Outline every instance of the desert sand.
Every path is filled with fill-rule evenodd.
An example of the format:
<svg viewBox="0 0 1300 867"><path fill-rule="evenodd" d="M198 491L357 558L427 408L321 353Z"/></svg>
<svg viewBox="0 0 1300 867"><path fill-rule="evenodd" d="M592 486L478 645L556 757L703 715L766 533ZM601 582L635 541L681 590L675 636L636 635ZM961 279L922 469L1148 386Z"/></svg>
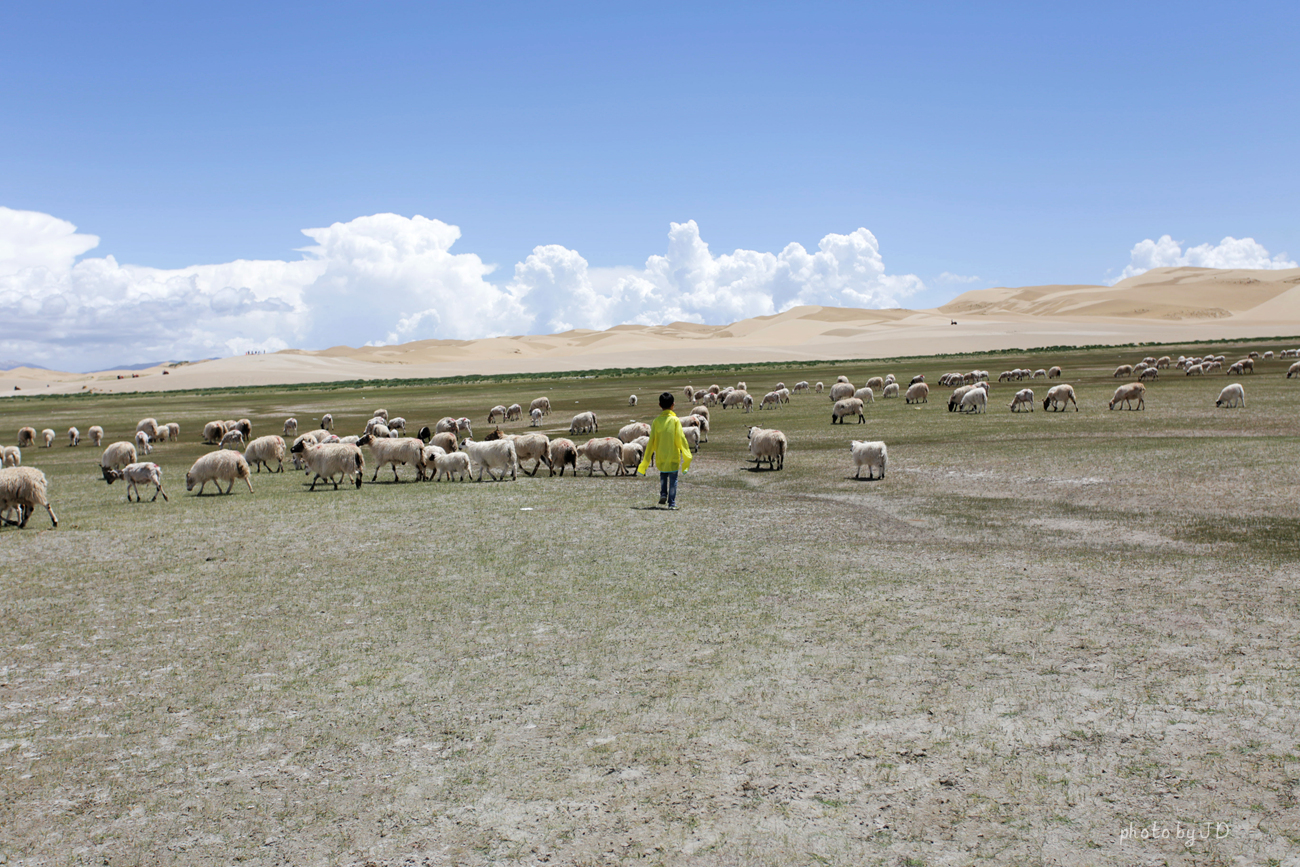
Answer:
<svg viewBox="0 0 1300 867"><path fill-rule="evenodd" d="M0 394L45 393L147 391L372 379L393 379L651 366L879 358L1048 346L1190 341L1300 335L1300 270L1221 270L1185 267L1155 269L1112 286L1058 285L974 290L934 310L805 307L716 327L682 322L661 326L621 325L602 331L578 330L557 334L465 340L425 340L395 346L283 351L268 355L240 356L164 368L79 374L23 368L0 372Z"/></svg>

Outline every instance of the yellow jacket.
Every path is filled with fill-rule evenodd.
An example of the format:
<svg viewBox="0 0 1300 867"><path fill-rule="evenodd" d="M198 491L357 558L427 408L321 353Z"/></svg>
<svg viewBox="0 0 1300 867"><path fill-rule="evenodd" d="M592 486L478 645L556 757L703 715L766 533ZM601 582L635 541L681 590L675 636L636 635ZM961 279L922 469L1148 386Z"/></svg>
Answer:
<svg viewBox="0 0 1300 867"><path fill-rule="evenodd" d="M648 443L642 460L637 469L638 474L644 474L648 469L652 456L660 472L687 471L692 461L692 455L680 421L675 413L670 409L662 412L652 423Z"/></svg>

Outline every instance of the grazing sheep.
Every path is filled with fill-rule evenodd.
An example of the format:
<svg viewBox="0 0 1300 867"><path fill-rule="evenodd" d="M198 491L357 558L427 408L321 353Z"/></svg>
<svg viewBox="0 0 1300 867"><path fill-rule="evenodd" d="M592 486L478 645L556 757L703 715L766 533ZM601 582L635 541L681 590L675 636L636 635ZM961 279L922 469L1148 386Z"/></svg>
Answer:
<svg viewBox="0 0 1300 867"><path fill-rule="evenodd" d="M787 389L781 388L776 390L776 394L780 396L782 403L789 404L791 397L791 392Z"/></svg>
<svg viewBox="0 0 1300 867"><path fill-rule="evenodd" d="M733 390L723 399L722 406L724 410L736 406L745 407L745 399L749 396L747 392L742 390Z"/></svg>
<svg viewBox="0 0 1300 867"><path fill-rule="evenodd" d="M358 446L369 446L375 459L375 469L372 479L372 483L376 482L379 471L386 465L391 465L395 482L401 482L397 470L398 465L410 465L415 468L418 480L423 478L425 468L423 442L417 438L406 437L396 439L386 438L373 433L362 436L357 442Z"/></svg>
<svg viewBox="0 0 1300 867"><path fill-rule="evenodd" d="M824 384L820 381L815 384L815 393L822 393L824 389Z"/></svg>
<svg viewBox="0 0 1300 867"><path fill-rule="evenodd" d="M456 420L456 433L458 438L469 437L473 435L470 418L461 417Z"/></svg>
<svg viewBox="0 0 1300 867"><path fill-rule="evenodd" d="M1242 365L1242 369L1244 373L1253 373L1254 367L1254 359L1249 357L1248 358L1242 359L1238 363Z"/></svg>
<svg viewBox="0 0 1300 867"><path fill-rule="evenodd" d="M899 396L900 384L896 382L885 385L882 397L885 399L895 399Z"/></svg>
<svg viewBox="0 0 1300 867"><path fill-rule="evenodd" d="M571 422L569 433L574 434L590 433L598 431L598 426L596 417L593 411L585 411L574 416Z"/></svg>
<svg viewBox="0 0 1300 867"><path fill-rule="evenodd" d="M849 383L850 381L846 375L838 375L836 381L837 384L842 383Z"/></svg>
<svg viewBox="0 0 1300 867"><path fill-rule="evenodd" d="M1068 403L1074 404L1077 413L1078 407L1073 387L1067 384L1060 384L1050 389L1043 402L1044 410L1063 411Z"/></svg>
<svg viewBox="0 0 1300 867"><path fill-rule="evenodd" d="M1270 350L1263 353L1263 357L1265 360L1274 359L1274 352Z"/></svg>
<svg viewBox="0 0 1300 867"><path fill-rule="evenodd" d="M1188 365L1185 369L1185 376L1199 376L1204 374L1204 366L1201 364L1194 364L1192 365ZM1241 369L1239 365L1233 365L1234 370L1229 372L1241 373Z"/></svg>
<svg viewBox="0 0 1300 867"><path fill-rule="evenodd" d="M616 437L591 438L579 448L579 454L589 460L589 476L594 475L594 470L598 462L604 475L609 475L605 468L605 463L613 463L616 468L616 475L623 475L622 454L623 443Z"/></svg>
<svg viewBox="0 0 1300 867"><path fill-rule="evenodd" d="M283 436L290 438L296 437L298 428L298 423L296 418L290 417L284 423L283 432Z"/></svg>
<svg viewBox="0 0 1300 867"><path fill-rule="evenodd" d="M20 520L16 522L8 519L2 519L4 523L24 529L36 506L45 507L53 525L57 529L58 521L48 500L48 481L43 472L35 468L18 466L0 469L0 517L14 508L19 512Z"/></svg>
<svg viewBox="0 0 1300 867"><path fill-rule="evenodd" d="M482 482L484 470L494 481L502 481L508 469L512 480L516 480L516 472L518 464L517 452L514 443L510 438L491 442L478 442L467 436L462 443L462 449L479 468L477 481ZM494 470L500 470L500 476L495 475Z"/></svg>
<svg viewBox="0 0 1300 867"><path fill-rule="evenodd" d="M1127 377L1132 375L1134 369L1132 365L1124 364L1116 368L1113 374L1113 378Z"/></svg>
<svg viewBox="0 0 1300 867"><path fill-rule="evenodd" d="M369 424L363 434L379 438L389 438L392 433L386 424L380 422L370 426Z"/></svg>
<svg viewBox="0 0 1300 867"><path fill-rule="evenodd" d="M644 453L644 447L634 443L624 443L621 448L622 454L621 460L622 468L622 474L627 475L635 475L635 469L639 464Z"/></svg>
<svg viewBox="0 0 1300 867"><path fill-rule="evenodd" d="M41 447L46 448L51 448L57 435L55 431L48 428L41 431Z"/></svg>
<svg viewBox="0 0 1300 867"><path fill-rule="evenodd" d="M517 403L513 403L507 409L506 421L517 421L522 419L522 406Z"/></svg>
<svg viewBox="0 0 1300 867"><path fill-rule="evenodd" d="M236 449L242 447L245 442L245 436L242 430L236 429L229 431L221 438L220 449ZM149 454L148 449L144 453Z"/></svg>
<svg viewBox="0 0 1300 867"><path fill-rule="evenodd" d="M1150 367L1143 370L1139 378L1139 381L1154 381L1159 379L1159 369L1155 367Z"/></svg>
<svg viewBox="0 0 1300 867"><path fill-rule="evenodd" d="M332 414L326 413L321 417L320 424L320 428L327 431L333 431L334 422Z"/></svg>
<svg viewBox="0 0 1300 867"><path fill-rule="evenodd" d="M534 398L530 404L530 416L532 410L540 410L544 416L551 414L551 405L548 397L543 397Z"/></svg>
<svg viewBox="0 0 1300 867"><path fill-rule="evenodd" d="M863 401L863 403L874 403L874 390L870 387L864 387L855 391L853 397Z"/></svg>
<svg viewBox="0 0 1300 867"><path fill-rule="evenodd" d="M179 423L171 422L165 426L168 442L177 442L180 440L181 430Z"/></svg>
<svg viewBox="0 0 1300 867"><path fill-rule="evenodd" d="M628 397L628 405L632 407L637 406L638 400L637 395L633 394Z"/></svg>
<svg viewBox="0 0 1300 867"><path fill-rule="evenodd" d="M22 462L21 450L15 446L7 446L0 449L0 454L2 454L2 462L3 467L13 467L20 466Z"/></svg>
<svg viewBox="0 0 1300 867"><path fill-rule="evenodd" d="M909 387L916 384L920 383L925 382L925 374L919 374L914 376L909 383Z"/></svg>
<svg viewBox="0 0 1300 867"><path fill-rule="evenodd" d="M103 428L97 424L89 428L88 433L91 439L92 445L97 447L101 446L104 434Z"/></svg>
<svg viewBox="0 0 1300 867"><path fill-rule="evenodd" d="M769 469L782 470L784 459L788 446L786 435L779 430L750 427L748 431L749 447L756 468L761 462L767 462Z"/></svg>
<svg viewBox="0 0 1300 867"><path fill-rule="evenodd" d="M868 479L874 479L876 469L880 473L879 478L884 479L887 463L887 448L885 443L881 441L851 441L850 450L855 466L855 479L860 477L860 471L863 466L867 466L869 471Z"/></svg>
<svg viewBox="0 0 1300 867"><path fill-rule="evenodd" d="M1294 362L1288 369L1286 376L1289 379L1296 375L1300 375L1300 362Z"/></svg>
<svg viewBox="0 0 1300 867"><path fill-rule="evenodd" d="M252 493L250 468L242 454L236 451L221 449L204 455L194 462L186 476L186 491L192 491L195 484L199 485L198 495L201 496L207 481L213 481L219 493L231 494L235 480L243 479ZM229 483L227 491L222 492L219 483L224 480Z"/></svg>
<svg viewBox="0 0 1300 867"><path fill-rule="evenodd" d="M149 435L143 431L137 431L135 435L136 448L145 455L151 454L152 447Z"/></svg>
<svg viewBox="0 0 1300 867"><path fill-rule="evenodd" d="M1245 402L1244 389L1242 385L1234 383L1227 386L1220 393L1215 403L1216 407L1223 407L1232 408L1236 407L1245 408Z"/></svg>
<svg viewBox="0 0 1300 867"><path fill-rule="evenodd" d="M137 487L140 484L151 484L155 486L156 490L151 502L156 501L158 494L162 495L165 501L169 501L169 497L163 489L161 478L162 470L158 464L147 462L129 464L120 470L108 469L103 470L106 482L111 485L114 481L121 479L127 482L128 502L131 502L131 493L135 493L137 503L143 501Z"/></svg>
<svg viewBox="0 0 1300 867"><path fill-rule="evenodd" d="M984 388L974 387L963 396L957 411L962 412L987 413L987 402L988 394Z"/></svg>
<svg viewBox="0 0 1300 867"><path fill-rule="evenodd" d="M698 428L700 431L700 442L707 443L710 426L709 420L707 416L692 415L682 416L680 421L684 430L688 428Z"/></svg>
<svg viewBox="0 0 1300 867"><path fill-rule="evenodd" d="M17 444L20 448L25 447L34 446L37 433L35 429L31 427L23 427L18 430Z"/></svg>
<svg viewBox="0 0 1300 867"><path fill-rule="evenodd" d="M1009 408L1012 412L1023 411L1023 409L1019 409L1027 406L1030 412L1034 411L1035 396L1032 389L1022 389L1015 394Z"/></svg>
<svg viewBox="0 0 1300 867"><path fill-rule="evenodd" d="M925 383L921 382L909 386L905 394L905 401L907 404L920 403L928 403L929 386Z"/></svg>
<svg viewBox="0 0 1300 867"><path fill-rule="evenodd" d="M375 410L372 414L373 416L381 418L384 422L388 422L389 414L387 410L382 408Z"/></svg>
<svg viewBox="0 0 1300 867"><path fill-rule="evenodd" d="M877 390L883 389L887 383L885 381L882 377L877 376L867 379L866 388Z"/></svg>
<svg viewBox="0 0 1300 867"><path fill-rule="evenodd" d="M155 441L159 439L161 435L159 430L159 426L156 418L149 417L140 420L137 425L136 432L144 431L148 435L151 441Z"/></svg>
<svg viewBox="0 0 1300 867"><path fill-rule="evenodd" d="M1062 368L1058 366L1049 367L1047 374L1048 379L1058 379L1062 377Z"/></svg>
<svg viewBox="0 0 1300 867"><path fill-rule="evenodd" d="M363 430L363 434L370 434L378 427L383 427L385 431L384 436L388 429L386 423L386 419L378 416L374 416L366 422Z"/></svg>
<svg viewBox="0 0 1300 867"><path fill-rule="evenodd" d="M407 423L405 417L393 417L387 422L390 432L397 431L403 433L405 432Z"/></svg>
<svg viewBox="0 0 1300 867"><path fill-rule="evenodd" d="M1155 367L1158 369L1168 369L1172 364L1172 360L1170 356L1166 355L1159 358L1155 363Z"/></svg>
<svg viewBox="0 0 1300 867"><path fill-rule="evenodd" d="M781 395L777 392L773 391L767 393L763 398L759 407L760 410L767 407L777 408L781 403Z"/></svg>
<svg viewBox="0 0 1300 867"><path fill-rule="evenodd" d="M300 437L300 441L293 446L292 453L300 455L309 472L314 472L314 477L309 490L313 491L317 481L323 480L334 485L334 489L338 490L339 482L346 478L355 477L355 486L359 489L363 482L364 460L363 453L358 445L341 443L321 444Z"/></svg>
<svg viewBox="0 0 1300 867"><path fill-rule="evenodd" d="M690 412L689 414L703 417L707 419L710 418L710 411L708 407L704 406L696 406Z"/></svg>
<svg viewBox="0 0 1300 867"><path fill-rule="evenodd" d="M948 401L947 407L950 412L957 411L961 404L961 400L970 391L976 387L973 385L961 385L954 389Z"/></svg>
<svg viewBox="0 0 1300 867"><path fill-rule="evenodd" d="M203 438L203 444L215 445L219 444L226 432L225 422L218 420L208 422L204 427Z"/></svg>
<svg viewBox="0 0 1300 867"><path fill-rule="evenodd" d="M119 441L109 445L102 454L100 463L101 469L116 469L137 462L137 451L135 446L132 442Z"/></svg>
<svg viewBox="0 0 1300 867"><path fill-rule="evenodd" d="M467 453L459 451L438 457L436 464L437 475L439 481L445 480L450 481L453 475L459 481L463 481L467 478L472 478L470 458Z"/></svg>
<svg viewBox="0 0 1300 867"><path fill-rule="evenodd" d="M851 397L836 402L833 407L831 419L833 423L843 423L846 417L857 416L859 424L865 423L864 406L862 399Z"/></svg>
<svg viewBox="0 0 1300 867"><path fill-rule="evenodd" d="M498 421L505 421L508 408L504 405L496 405L488 412L487 423L492 424Z"/></svg>
<svg viewBox="0 0 1300 867"><path fill-rule="evenodd" d="M1252 359L1259 359L1261 354L1257 351L1250 351L1247 356Z"/></svg>
<svg viewBox="0 0 1300 867"><path fill-rule="evenodd" d="M1139 382L1123 385L1116 389L1112 398L1108 405L1108 409L1112 410L1122 402L1127 409L1133 409L1132 402L1136 401L1138 410L1144 410L1144 398L1146 387Z"/></svg>
<svg viewBox="0 0 1300 867"><path fill-rule="evenodd" d="M453 417L443 417L436 422L434 428L434 433L449 433L456 434L457 430L457 419Z"/></svg>
<svg viewBox="0 0 1300 867"><path fill-rule="evenodd" d="M632 422L620 429L618 433L618 438L624 443L629 443L641 436L648 436L650 433L650 424L642 422Z"/></svg>
<svg viewBox="0 0 1300 867"><path fill-rule="evenodd" d="M1033 374L1032 379L1047 378L1047 371L1044 369L1036 369Z"/></svg>
<svg viewBox="0 0 1300 867"><path fill-rule="evenodd" d="M794 393L801 393L806 392L810 389L810 385L808 381L801 381L796 383L793 389Z"/></svg>
<svg viewBox="0 0 1300 867"><path fill-rule="evenodd" d="M520 469L527 472L524 466L524 462L530 460L536 461L533 470L527 474L534 477L543 463L550 466L550 440L545 434L537 433L514 435L510 438L514 441L518 464Z"/></svg>
<svg viewBox="0 0 1300 867"><path fill-rule="evenodd" d="M687 401L694 401L696 393L692 385L686 385L683 389L683 393Z"/></svg>
<svg viewBox="0 0 1300 867"><path fill-rule="evenodd" d="M249 462L250 466L255 464L259 473L264 464L270 472L283 472L282 464L286 451L285 441L281 436L269 435L257 438L250 442L244 452L244 459ZM277 469L272 471L269 464L273 460L277 463Z"/></svg>
<svg viewBox="0 0 1300 867"><path fill-rule="evenodd" d="M846 382L838 382L830 388L829 398L834 402L847 398L851 398L856 390L852 383Z"/></svg>
<svg viewBox="0 0 1300 867"><path fill-rule="evenodd" d="M69 428L68 432L69 442L69 447L75 447L79 445L80 439L80 432L75 426Z"/></svg>
<svg viewBox="0 0 1300 867"><path fill-rule="evenodd" d="M557 438L550 441L549 453L550 461L550 475L555 476L558 467L558 473L562 477L566 466L572 466L574 476L577 470L577 448L573 442L566 438Z"/></svg>
<svg viewBox="0 0 1300 867"><path fill-rule="evenodd" d="M705 406L710 407L715 406L718 402L718 398L716 394L710 391L705 394Z"/></svg>

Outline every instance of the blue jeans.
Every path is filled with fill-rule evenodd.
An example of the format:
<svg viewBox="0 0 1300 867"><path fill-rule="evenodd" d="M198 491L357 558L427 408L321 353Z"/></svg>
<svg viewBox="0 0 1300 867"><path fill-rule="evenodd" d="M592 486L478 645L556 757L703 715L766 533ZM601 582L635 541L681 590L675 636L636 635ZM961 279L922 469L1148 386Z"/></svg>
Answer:
<svg viewBox="0 0 1300 867"><path fill-rule="evenodd" d="M661 486L660 495L661 499L667 498L669 507L674 506L677 492L678 474L677 470L670 472L660 472L660 478Z"/></svg>

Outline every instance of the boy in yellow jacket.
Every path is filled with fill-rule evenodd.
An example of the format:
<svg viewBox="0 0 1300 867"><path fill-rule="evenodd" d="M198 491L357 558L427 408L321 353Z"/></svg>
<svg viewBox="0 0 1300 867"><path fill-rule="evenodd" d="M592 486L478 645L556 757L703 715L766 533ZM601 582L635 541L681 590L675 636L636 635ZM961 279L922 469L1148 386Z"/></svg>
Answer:
<svg viewBox="0 0 1300 867"><path fill-rule="evenodd" d="M675 397L670 391L660 394L659 403L662 413L651 423L651 431L642 461L636 470L639 476L647 472L652 457L660 472L660 494L659 505L666 505L671 511L676 509L676 497L679 469L682 474L686 473L692 461L692 455L679 419L673 410Z"/></svg>

